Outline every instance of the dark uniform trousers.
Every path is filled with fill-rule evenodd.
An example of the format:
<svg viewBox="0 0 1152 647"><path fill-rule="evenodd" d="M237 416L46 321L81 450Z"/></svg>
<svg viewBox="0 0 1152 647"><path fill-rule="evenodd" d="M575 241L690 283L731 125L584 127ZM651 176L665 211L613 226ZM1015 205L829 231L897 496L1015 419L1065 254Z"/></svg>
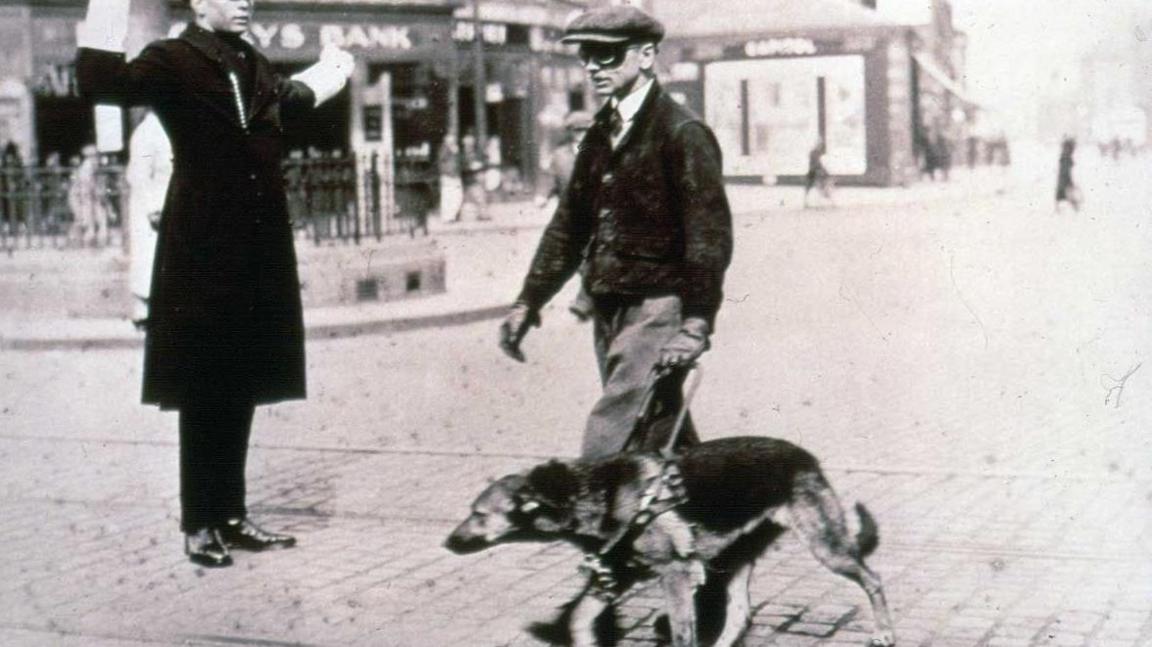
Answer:
<svg viewBox="0 0 1152 647"><path fill-rule="evenodd" d="M216 397L202 398L182 406L179 415L181 504L182 508L181 528L185 532L193 532L201 528L221 526L229 520L247 517L245 475L248 446L255 405L248 401L221 394Z"/></svg>

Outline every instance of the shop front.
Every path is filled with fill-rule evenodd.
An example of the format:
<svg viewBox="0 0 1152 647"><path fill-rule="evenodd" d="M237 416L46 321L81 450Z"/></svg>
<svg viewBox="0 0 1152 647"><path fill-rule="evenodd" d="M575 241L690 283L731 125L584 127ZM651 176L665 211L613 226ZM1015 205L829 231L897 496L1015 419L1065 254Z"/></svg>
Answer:
<svg viewBox="0 0 1152 647"><path fill-rule="evenodd" d="M260 4L249 37L281 72L291 74L314 62L325 44L341 45L355 56L358 64L348 90L286 130L288 149L301 156L347 154L391 135L398 177L422 177L432 165L434 147L446 131L450 89L454 86L455 58L451 43L451 12L457 2L426 2L407 5L298 3L268 1ZM84 1L69 3L29 2L21 6L0 7L0 39L5 55L0 64L0 137L17 142L28 158L42 161L54 153L67 160L95 137L91 107L78 96L73 65L76 49L75 28L84 15ZM187 10L182 3L172 3L170 34L183 30ZM382 78L390 89L387 125L379 122Z"/></svg>
<svg viewBox="0 0 1152 647"><path fill-rule="evenodd" d="M906 27L883 21L864 7L818 0L759 0L754 11L742 11L735 1L715 0L704 20L688 20L683 11L669 12L668 35L662 49L662 78L672 93L701 114L714 130L725 155L725 176L738 181L794 184L804 182L812 149L821 141L826 148L825 165L841 184L882 185L904 183L914 168L908 40L910 32Z"/></svg>
<svg viewBox="0 0 1152 647"><path fill-rule="evenodd" d="M892 84L889 58L892 35L882 28L872 32L764 33L705 42L671 38L665 48L671 62L667 85L707 119L725 153L725 174L733 179L787 183L801 183L807 171L809 153L819 141L826 147L825 164L838 181L848 184L884 185L897 181L892 138L893 114L907 111L894 104L893 86L899 86L899 74Z"/></svg>
<svg viewBox="0 0 1152 647"><path fill-rule="evenodd" d="M290 7L270 2L261 4L249 36L280 72L290 75L314 63L324 45L336 45L352 53L357 64L347 90L316 110L300 116L286 128L286 147L291 158L339 158L350 153L378 166L396 192L385 197L401 212L424 213L431 207L436 182L435 151L449 127L450 93L455 84L454 58L450 48L450 7L426 9L384 8L373 5L294 5Z"/></svg>
<svg viewBox="0 0 1152 647"><path fill-rule="evenodd" d="M475 46L476 22L469 18L468 8L458 11L453 33L457 46L459 85L457 101L460 133L466 157L471 138L479 137L476 94L477 77L482 78L486 142L477 142L489 167L498 167L500 172L500 192L509 195L530 191L536 183L540 162L560 137L564 117L572 110L584 108L589 104L582 71L572 50L558 43L561 33L561 15L542 6L506 6L501 12L499 4L484 4L485 14L497 20L481 20L480 32L483 47L479 52ZM478 65L483 65L483 75L477 75Z"/></svg>

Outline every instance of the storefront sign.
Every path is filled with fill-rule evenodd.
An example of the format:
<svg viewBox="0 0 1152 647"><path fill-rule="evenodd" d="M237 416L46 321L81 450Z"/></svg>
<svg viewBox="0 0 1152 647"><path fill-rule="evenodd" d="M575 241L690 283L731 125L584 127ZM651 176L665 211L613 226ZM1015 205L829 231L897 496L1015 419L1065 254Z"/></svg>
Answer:
<svg viewBox="0 0 1152 647"><path fill-rule="evenodd" d="M747 57L793 56L814 55L820 52L816 42L811 39L795 37L773 38L749 41L744 46L744 52Z"/></svg>
<svg viewBox="0 0 1152 647"><path fill-rule="evenodd" d="M507 43L508 37L508 28L506 24L494 23L483 23L481 32L484 43L495 45L503 45ZM470 43L475 40L475 23L468 21L457 21L453 28L453 38L458 42Z"/></svg>
<svg viewBox="0 0 1152 647"><path fill-rule="evenodd" d="M351 49L386 50L412 50L415 42L409 26L397 25L353 25L331 24L309 25L291 22L283 23L253 23L251 34L261 48L278 47L283 49L294 50L315 45L323 46L331 44L339 47Z"/></svg>

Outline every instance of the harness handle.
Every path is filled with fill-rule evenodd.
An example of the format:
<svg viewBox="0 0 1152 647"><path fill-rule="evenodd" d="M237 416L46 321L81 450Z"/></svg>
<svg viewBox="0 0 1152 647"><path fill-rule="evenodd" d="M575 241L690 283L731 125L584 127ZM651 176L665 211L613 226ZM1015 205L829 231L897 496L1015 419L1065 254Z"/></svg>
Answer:
<svg viewBox="0 0 1152 647"><path fill-rule="evenodd" d="M624 446L626 452L635 442L637 450L650 415L653 396L660 381L676 373L680 368L653 366L647 378L647 385L637 413L635 425ZM661 455L667 458L673 455L675 447L687 416L690 404L702 379L702 367L694 361L686 366L688 386L682 397L682 402L666 444L660 450Z"/></svg>
<svg viewBox="0 0 1152 647"><path fill-rule="evenodd" d="M679 436L687 416L690 403L702 380L702 368L694 362L687 367L687 376L688 386L682 397L682 403L666 445L662 448L661 453L665 458L672 457Z"/></svg>

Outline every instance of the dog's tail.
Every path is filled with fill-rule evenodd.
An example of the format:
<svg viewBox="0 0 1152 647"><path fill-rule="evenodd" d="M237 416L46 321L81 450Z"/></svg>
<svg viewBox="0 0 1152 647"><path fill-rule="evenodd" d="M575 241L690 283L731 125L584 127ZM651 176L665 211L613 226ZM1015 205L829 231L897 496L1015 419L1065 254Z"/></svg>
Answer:
<svg viewBox="0 0 1152 647"><path fill-rule="evenodd" d="M858 550L861 557L866 557L875 551L878 546L879 542L878 526L874 518L862 503L856 502L855 509L859 522L855 535Z"/></svg>

